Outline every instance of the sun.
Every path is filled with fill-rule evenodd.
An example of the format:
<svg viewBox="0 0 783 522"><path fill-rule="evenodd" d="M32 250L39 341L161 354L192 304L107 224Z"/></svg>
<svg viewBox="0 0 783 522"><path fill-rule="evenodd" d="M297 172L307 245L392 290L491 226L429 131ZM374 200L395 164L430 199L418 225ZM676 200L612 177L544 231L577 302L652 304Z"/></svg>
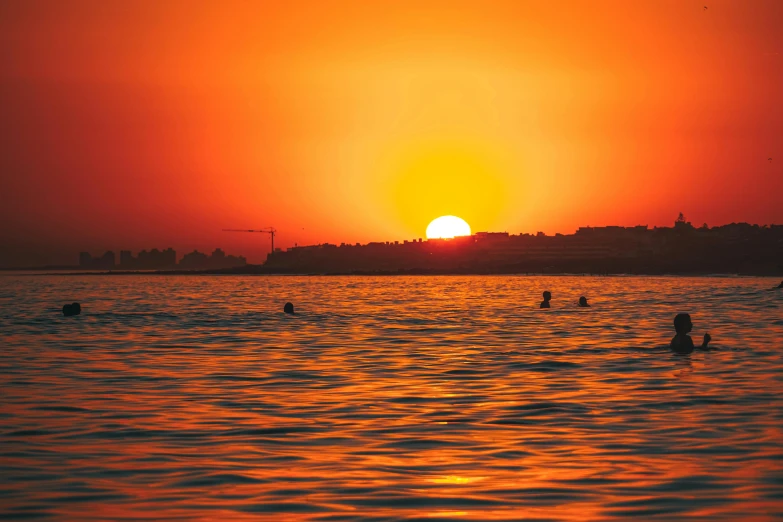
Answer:
<svg viewBox="0 0 783 522"><path fill-rule="evenodd" d="M471 229L467 222L457 216L447 215L434 219L428 226L426 230L426 235L427 239L439 239L451 238L459 236L467 236L471 235Z"/></svg>

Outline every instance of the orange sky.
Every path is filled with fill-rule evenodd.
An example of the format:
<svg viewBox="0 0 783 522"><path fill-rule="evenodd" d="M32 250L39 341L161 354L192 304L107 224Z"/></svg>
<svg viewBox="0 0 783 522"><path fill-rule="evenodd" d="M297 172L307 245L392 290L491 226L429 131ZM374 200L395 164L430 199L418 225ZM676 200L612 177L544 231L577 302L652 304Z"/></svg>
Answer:
<svg viewBox="0 0 783 522"><path fill-rule="evenodd" d="M325 242L395 240L423 237L428 221L444 213L464 217L475 230L568 233L583 225L669 225L681 210L697 225L733 222L783 223L783 1L772 0L702 1L661 1L307 2L141 2L0 2L0 199L0 265L76 261L77 252L174 246L179 252L220 247L261 262L268 244L266 237L221 232L222 228L276 226L278 246Z"/></svg>

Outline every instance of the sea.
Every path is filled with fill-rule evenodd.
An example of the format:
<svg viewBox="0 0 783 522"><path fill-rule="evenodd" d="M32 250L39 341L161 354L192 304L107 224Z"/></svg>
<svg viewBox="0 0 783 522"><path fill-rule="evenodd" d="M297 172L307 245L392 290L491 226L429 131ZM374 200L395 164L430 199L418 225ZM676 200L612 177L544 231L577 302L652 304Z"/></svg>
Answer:
<svg viewBox="0 0 783 522"><path fill-rule="evenodd" d="M535 276L281 276L55 275L6 273L0 276L0 518L26 520L172 520L377 521L778 520L783 518L783 290L770 290L780 279L741 277ZM680 357L668 351L675 313L691 313L695 345L709 331L713 350ZM64 318L62 305L79 301L82 315ZM553 293L552 309L538 309L545 289ZM591 308L576 307L579 296L588 297ZM282 313L286 301L295 304L295 315Z"/></svg>

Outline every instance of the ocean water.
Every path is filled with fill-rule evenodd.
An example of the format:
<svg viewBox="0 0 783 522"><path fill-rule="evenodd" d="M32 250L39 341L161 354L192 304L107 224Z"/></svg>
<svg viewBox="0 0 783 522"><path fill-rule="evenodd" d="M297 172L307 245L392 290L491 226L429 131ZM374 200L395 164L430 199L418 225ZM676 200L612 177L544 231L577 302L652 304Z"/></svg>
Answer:
<svg viewBox="0 0 783 522"><path fill-rule="evenodd" d="M389 520L773 520L783 517L783 291L766 291L780 280L757 278L567 277L349 277L81 276L1 275L0 284L0 515L10 519L103 520L111 519L384 521ZM712 334L715 351L675 357L667 351L675 313L691 312L696 344L705 330ZM73 300L82 303L82 316L63 318L60 308ZM554 293L552 310L538 310L542 290ZM590 310L574 306L580 294L591 299ZM298 307L294 317L281 313L286 300Z"/></svg>

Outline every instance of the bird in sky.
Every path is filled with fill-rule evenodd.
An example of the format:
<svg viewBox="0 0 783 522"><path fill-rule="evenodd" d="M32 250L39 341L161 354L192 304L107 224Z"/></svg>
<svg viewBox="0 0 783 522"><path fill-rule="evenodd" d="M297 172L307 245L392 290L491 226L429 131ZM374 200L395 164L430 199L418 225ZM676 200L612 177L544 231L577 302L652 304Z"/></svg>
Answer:
<svg viewBox="0 0 783 522"><path fill-rule="evenodd" d="M770 157L769 156L768 161L771 163L772 162L772 158Z"/></svg>
<svg viewBox="0 0 783 522"><path fill-rule="evenodd" d="M706 6L703 7L704 10L708 10L708 7Z"/></svg>

